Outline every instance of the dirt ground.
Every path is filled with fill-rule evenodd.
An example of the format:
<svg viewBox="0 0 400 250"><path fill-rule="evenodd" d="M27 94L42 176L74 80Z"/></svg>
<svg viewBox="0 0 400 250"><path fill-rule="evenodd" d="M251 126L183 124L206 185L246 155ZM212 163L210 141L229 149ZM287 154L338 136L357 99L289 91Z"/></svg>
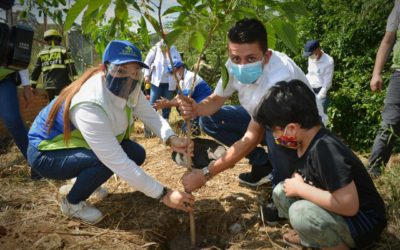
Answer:
<svg viewBox="0 0 400 250"><path fill-rule="evenodd" d="M0 152L0 249L189 249L189 216L185 213L171 209L133 189L114 175L105 185L111 195L101 201L89 200L106 215L105 220L94 226L63 217L59 207L60 196L57 190L66 182L49 180L31 181L28 167L16 147L12 146L10 150ZM257 190L239 186L237 179L238 174L251 169L244 159L233 168L215 177L204 187L195 193L196 201L195 217L198 248L215 249L288 249L282 240L282 235L289 226L285 224L272 227L264 225L259 215L260 205L265 203L272 189L268 185L261 187ZM180 179L185 170L173 163L169 149L160 143L158 138L144 139L142 131L137 131L135 139L147 149L147 159L142 167L148 173L169 187L182 190ZM371 249L400 249L400 243L398 232L384 234L382 241L374 245ZM2 144L3 149L9 147Z"/></svg>

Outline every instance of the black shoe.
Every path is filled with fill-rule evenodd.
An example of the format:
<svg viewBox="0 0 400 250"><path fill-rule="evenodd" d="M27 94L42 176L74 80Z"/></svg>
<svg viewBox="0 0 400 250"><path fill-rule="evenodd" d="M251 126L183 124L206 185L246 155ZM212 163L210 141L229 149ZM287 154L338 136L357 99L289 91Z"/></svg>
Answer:
<svg viewBox="0 0 400 250"><path fill-rule="evenodd" d="M254 165L252 167L251 172L243 173L242 172L239 176L239 183L244 184L252 187L256 187L260 185L265 184L270 182L272 178L271 171L272 173L272 167L269 162L267 164L262 166Z"/></svg>
<svg viewBox="0 0 400 250"><path fill-rule="evenodd" d="M262 207L261 216L261 218L263 218L265 222L266 223L271 226L274 226L283 221L286 221L287 219L280 217L279 217L277 208L276 208L275 204L271 201L269 201L269 202L267 205Z"/></svg>

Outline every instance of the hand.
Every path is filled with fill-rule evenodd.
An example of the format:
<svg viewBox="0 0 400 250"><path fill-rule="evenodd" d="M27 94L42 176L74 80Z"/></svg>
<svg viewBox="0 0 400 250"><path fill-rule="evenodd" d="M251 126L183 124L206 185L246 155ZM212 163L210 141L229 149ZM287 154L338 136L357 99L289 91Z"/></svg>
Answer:
<svg viewBox="0 0 400 250"><path fill-rule="evenodd" d="M164 98L165 97L160 97L162 98L155 101L157 102L153 103L153 108L157 110L167 108L169 108L169 100Z"/></svg>
<svg viewBox="0 0 400 250"><path fill-rule="evenodd" d="M186 97L182 95L178 95L177 100L179 105L179 109L181 112L182 117L186 120L195 118L198 116L197 113L197 105L195 101L192 98Z"/></svg>
<svg viewBox="0 0 400 250"><path fill-rule="evenodd" d="M185 157L188 155L193 156L194 144L190 139L186 138L182 138L175 136L171 139L170 144L170 145L173 151L180 153L182 153Z"/></svg>
<svg viewBox="0 0 400 250"><path fill-rule="evenodd" d="M33 99L33 94L32 90L30 86L24 86L23 89L23 95L25 102L25 108L29 108L28 107L31 103Z"/></svg>
<svg viewBox="0 0 400 250"><path fill-rule="evenodd" d="M193 169L189 172L186 172L182 178L182 182L185 190L187 192L191 192L195 191L203 186L207 181L206 177L203 174L202 170L200 169Z"/></svg>
<svg viewBox="0 0 400 250"><path fill-rule="evenodd" d="M381 75L374 75L371 79L370 83L370 87L373 92L378 92L382 89L383 81Z"/></svg>
<svg viewBox="0 0 400 250"><path fill-rule="evenodd" d="M194 206L194 200L195 200L194 196L188 193L177 191L172 190L168 190L167 194L162 198L162 202L167 206L173 208L185 211L185 212L189 212L193 210Z"/></svg>
<svg viewBox="0 0 400 250"><path fill-rule="evenodd" d="M292 178L289 178L284 181L284 189L286 196L291 197L297 197L299 196L297 191L301 189L304 182L303 178L299 173L295 172L292 176Z"/></svg>
<svg viewBox="0 0 400 250"><path fill-rule="evenodd" d="M151 82L150 80L150 76L145 76L144 78L144 82L147 84Z"/></svg>

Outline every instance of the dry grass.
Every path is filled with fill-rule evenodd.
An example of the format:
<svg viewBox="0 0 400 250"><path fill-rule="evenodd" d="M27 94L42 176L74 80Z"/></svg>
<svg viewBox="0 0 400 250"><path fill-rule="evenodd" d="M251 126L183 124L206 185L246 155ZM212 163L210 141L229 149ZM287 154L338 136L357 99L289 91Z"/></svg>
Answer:
<svg viewBox="0 0 400 250"><path fill-rule="evenodd" d="M63 217L59 208L60 196L57 189L65 182L49 180L32 182L29 178L29 169L21 154L13 146L0 156L0 249L186 249L189 237L188 215L169 208L133 189L118 178L113 177L105 184L111 195L102 201L90 200L94 205L106 214L106 218L96 226L89 225ZM274 227L264 226L259 217L260 204L264 204L272 189L267 186L254 190L239 186L237 180L238 174L250 168L244 159L234 168L224 172L208 183L206 187L195 193L196 199L195 215L199 246L204 247L213 246L217 249L283 249L282 236L288 225ZM399 190L400 163L398 157L394 157L390 166L383 177L376 181L388 207L389 225L382 238L372 249L400 249ZM174 164L170 157L170 151L155 138L143 139L141 126L137 126L135 137L147 150L147 159L142 167L148 173L172 188L181 189L180 178L185 170ZM229 228L235 224L240 230L236 233L232 233Z"/></svg>

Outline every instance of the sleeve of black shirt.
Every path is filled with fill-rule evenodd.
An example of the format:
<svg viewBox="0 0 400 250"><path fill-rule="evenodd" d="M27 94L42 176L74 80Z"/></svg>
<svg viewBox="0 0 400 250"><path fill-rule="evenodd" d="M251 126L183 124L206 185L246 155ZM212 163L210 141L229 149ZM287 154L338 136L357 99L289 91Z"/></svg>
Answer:
<svg viewBox="0 0 400 250"><path fill-rule="evenodd" d="M315 169L316 173L315 174L319 176L321 188L333 192L349 184L353 180L351 168L351 160L347 158L347 154L348 149L345 146L335 142L329 142L322 140L318 144L314 151L314 157Z"/></svg>

